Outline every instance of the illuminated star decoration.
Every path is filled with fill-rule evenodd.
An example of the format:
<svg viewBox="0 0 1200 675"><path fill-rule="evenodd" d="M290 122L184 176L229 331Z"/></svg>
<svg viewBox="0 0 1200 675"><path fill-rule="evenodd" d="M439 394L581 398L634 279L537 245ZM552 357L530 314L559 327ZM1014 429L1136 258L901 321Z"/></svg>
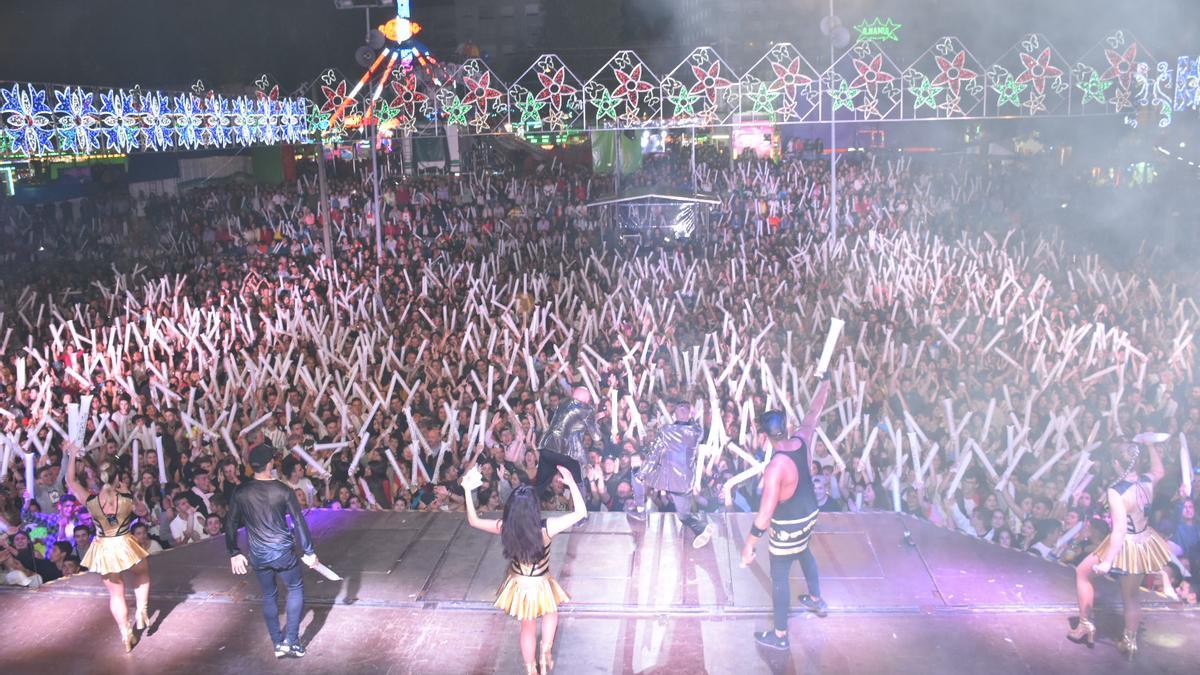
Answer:
<svg viewBox="0 0 1200 675"><path fill-rule="evenodd" d="M426 101L428 97L416 89L411 75L404 80L396 80L391 83L391 87L396 95L392 102L392 106L397 108L404 107L412 107L419 103Z"/></svg>
<svg viewBox="0 0 1200 675"><path fill-rule="evenodd" d="M859 75L849 84L853 88L864 87L872 97L876 96L877 85L893 81L895 78L892 74L882 71L882 54L877 54L869 64L856 58L852 60Z"/></svg>
<svg viewBox="0 0 1200 675"><path fill-rule="evenodd" d="M321 88L326 99L320 110L323 113L333 113L345 101L346 97L347 82L344 79L337 84L336 88L332 88L323 84Z"/></svg>
<svg viewBox="0 0 1200 675"><path fill-rule="evenodd" d="M800 57L794 57L785 68L781 63L773 62L771 64L776 76L770 87L770 91L785 91L788 99L795 100L799 86L808 86L814 81L801 72L801 62Z"/></svg>
<svg viewBox="0 0 1200 675"><path fill-rule="evenodd" d="M944 112L946 117L952 117L956 115L963 115L960 105L961 103L961 97L950 93L943 102L937 107Z"/></svg>
<svg viewBox="0 0 1200 675"><path fill-rule="evenodd" d="M675 93L667 96L668 101L674 105L673 117L694 116L694 104L699 100L700 96L683 85L681 83Z"/></svg>
<svg viewBox="0 0 1200 675"><path fill-rule="evenodd" d="M571 96L577 92L576 88L564 83L566 68L561 66L554 74L549 76L544 73L538 72L537 76L543 88L536 98L540 101L550 101L553 110L560 109L563 96Z"/></svg>
<svg viewBox="0 0 1200 675"><path fill-rule="evenodd" d="M954 97L958 97L960 93L960 82L964 80L971 81L977 77L977 73L964 66L966 55L965 51L959 51L953 59L949 60L939 55L935 56L940 72L932 81L932 85L947 85Z"/></svg>
<svg viewBox="0 0 1200 675"><path fill-rule="evenodd" d="M863 119L871 119L872 116L882 118L882 114L877 110L878 102L878 98L874 96L868 96L864 98L863 104L855 109L863 114Z"/></svg>
<svg viewBox="0 0 1200 675"><path fill-rule="evenodd" d="M551 129L562 129L566 127L569 117L567 113L557 109L551 111L546 118L546 122Z"/></svg>
<svg viewBox="0 0 1200 675"><path fill-rule="evenodd" d="M1102 80L1097 72L1093 71L1090 78L1083 82L1077 83L1077 87L1084 93L1082 103L1085 104L1090 100L1102 104L1106 103L1105 92L1112 84L1112 80Z"/></svg>
<svg viewBox="0 0 1200 675"><path fill-rule="evenodd" d="M1045 102L1045 93L1034 93L1029 96L1024 105L1027 109L1030 115L1046 111Z"/></svg>
<svg viewBox="0 0 1200 675"><path fill-rule="evenodd" d="M714 61L707 71L696 65L692 65L693 74L698 80L690 89L691 94L698 94L703 93L708 99L710 105L715 105L717 92L732 85L732 82L720 76L720 61Z"/></svg>
<svg viewBox="0 0 1200 675"><path fill-rule="evenodd" d="M1119 111L1133 106L1132 105L1129 92L1127 89L1119 88L1115 91L1111 102L1113 103L1115 110Z"/></svg>
<svg viewBox="0 0 1200 675"><path fill-rule="evenodd" d="M850 110L854 110L854 100L861 92L861 90L850 86L844 79L839 82L839 86L830 92L833 103L835 113L838 108L845 108Z"/></svg>
<svg viewBox="0 0 1200 675"><path fill-rule="evenodd" d="M465 127L468 124L466 116L470 110L471 106L455 95L444 109L448 117L448 124Z"/></svg>
<svg viewBox="0 0 1200 675"><path fill-rule="evenodd" d="M524 125L535 124L541 121L540 111L548 104L538 99L531 93L527 93L524 101L516 101L514 105L521 113L520 124Z"/></svg>
<svg viewBox="0 0 1200 675"><path fill-rule="evenodd" d="M1017 82L1024 83L1032 82L1035 90L1038 95L1044 94L1045 88L1045 82L1047 78L1062 76L1062 70L1049 64L1051 56L1051 49L1047 46L1036 59L1027 53L1021 53L1020 57L1025 67L1025 71L1017 78Z"/></svg>
<svg viewBox="0 0 1200 675"><path fill-rule="evenodd" d="M1105 49L1105 55L1111 67L1101 76L1103 80L1119 80L1122 89L1129 89L1131 82L1131 78L1135 65L1134 61L1137 51L1137 44L1133 42L1122 55L1111 49Z"/></svg>
<svg viewBox="0 0 1200 675"><path fill-rule="evenodd" d="M467 105L479 104L481 110L487 111L488 101L501 98L501 92L490 87L490 71L485 71L477 80L464 75L463 80L468 92L462 102Z"/></svg>
<svg viewBox="0 0 1200 675"><path fill-rule="evenodd" d="M638 105L640 92L649 92L652 88L650 83L641 80L642 65L638 63L628 74L619 69L614 69L614 74L620 83L613 92L613 96L617 98L625 98L632 108Z"/></svg>
<svg viewBox="0 0 1200 675"><path fill-rule="evenodd" d="M757 112L770 113L774 112L774 101L781 93L774 91L764 83L760 82L757 90L749 92L745 95L753 102L753 112Z"/></svg>
<svg viewBox="0 0 1200 675"><path fill-rule="evenodd" d="M914 94L915 98L913 106L915 110L922 107L937 108L937 96L943 91L944 87L934 85L928 77L922 77L922 81L918 86L910 88L910 92Z"/></svg>
<svg viewBox="0 0 1200 675"><path fill-rule="evenodd" d="M1020 95L1029 85L1020 82L1010 75L1007 75L1004 82L993 84L992 88L999 96L997 103L997 108L1007 104L1019 107L1021 106Z"/></svg>
<svg viewBox="0 0 1200 675"><path fill-rule="evenodd" d="M613 95L607 88L602 88L602 92L599 97L592 99L592 103L596 106L597 112L597 120L609 118L615 121L617 118L617 109L620 104L622 99Z"/></svg>
<svg viewBox="0 0 1200 675"><path fill-rule="evenodd" d="M476 133L479 133L489 126L487 113L481 107L480 111L470 120L470 125L474 128Z"/></svg>

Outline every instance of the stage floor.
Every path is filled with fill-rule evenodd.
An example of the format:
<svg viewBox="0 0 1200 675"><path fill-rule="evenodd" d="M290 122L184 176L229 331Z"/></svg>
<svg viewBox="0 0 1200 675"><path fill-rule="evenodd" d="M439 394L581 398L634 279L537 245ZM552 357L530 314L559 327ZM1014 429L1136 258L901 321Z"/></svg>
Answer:
<svg viewBox="0 0 1200 675"><path fill-rule="evenodd" d="M1132 666L1125 664L1112 645L1119 635L1115 585L1105 580L1098 585L1100 644L1092 651L1063 639L1075 602L1072 570L964 537L894 514L823 514L813 541L831 614L827 619L793 613L791 653L777 655L754 647L750 633L768 627L770 606L765 544L754 566L742 568L737 559L751 516L723 517L712 545L695 552L673 516L653 515L645 525L616 514L593 514L587 522L554 541L551 568L573 600L563 610L555 653L560 673L725 673L782 672L929 673L1094 672L1098 668L1162 672L1195 672L1200 646L1200 613L1170 606L1163 598L1146 593L1142 650ZM308 515L321 559L347 579L335 584L306 571L306 611L301 635L309 650L303 664L274 660L261 618L257 584L252 577L231 576L222 542L209 541L167 552L152 558L151 628L131 656L122 653L99 578L91 574L48 584L38 591L0 591L0 625L5 626L0 672L162 672L164 667L234 673L295 671L339 673L521 673L516 623L490 607L505 571L498 538L467 527L461 515L313 511ZM793 593L804 592L799 566L794 569ZM915 546L903 543L907 526Z"/></svg>

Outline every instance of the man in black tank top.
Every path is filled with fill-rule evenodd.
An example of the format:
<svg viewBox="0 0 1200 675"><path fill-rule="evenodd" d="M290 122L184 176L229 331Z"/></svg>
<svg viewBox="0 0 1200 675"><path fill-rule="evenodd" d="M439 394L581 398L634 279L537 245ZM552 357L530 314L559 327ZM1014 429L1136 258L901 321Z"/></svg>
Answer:
<svg viewBox="0 0 1200 675"><path fill-rule="evenodd" d="M772 649L788 649L787 622L790 605L789 571L793 562L800 562L808 588L808 594L801 597L802 605L823 617L827 612L827 606L820 595L818 571L815 558L808 546L819 512L810 471L810 449L817 423L829 393L828 373L824 373L806 416L796 434L788 436L786 414L777 410L762 414L758 422L759 441L764 435L771 443L774 453L764 472L760 506L742 553L743 564L750 565L755 557L754 547L763 534L768 534L771 574L774 629L755 634L756 642Z"/></svg>

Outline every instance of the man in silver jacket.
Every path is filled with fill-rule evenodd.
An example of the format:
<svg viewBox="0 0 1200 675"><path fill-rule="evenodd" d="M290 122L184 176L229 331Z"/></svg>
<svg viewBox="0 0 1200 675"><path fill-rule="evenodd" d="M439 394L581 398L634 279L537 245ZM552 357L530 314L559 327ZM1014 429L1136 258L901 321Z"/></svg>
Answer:
<svg viewBox="0 0 1200 675"><path fill-rule="evenodd" d="M596 422L595 412L589 391L581 386L572 390L572 398L561 404L554 413L550 424L538 443L539 455L539 465L534 483L538 490L545 490L557 473L557 466L564 466L571 472L580 486L586 485L582 475L582 467L587 465L587 457L582 438L585 432L598 441L602 438Z"/></svg>
<svg viewBox="0 0 1200 675"><path fill-rule="evenodd" d="M661 490L669 494L674 504L677 518L696 535L692 546L698 549L708 544L715 532L715 526L710 523L706 526L695 510L693 483L697 466L697 448L703 436L702 428L692 420L692 407L686 402L679 402L674 409L675 422L660 429L647 454L646 461L633 480L634 498L637 508L629 514L637 520L645 519L646 489Z"/></svg>

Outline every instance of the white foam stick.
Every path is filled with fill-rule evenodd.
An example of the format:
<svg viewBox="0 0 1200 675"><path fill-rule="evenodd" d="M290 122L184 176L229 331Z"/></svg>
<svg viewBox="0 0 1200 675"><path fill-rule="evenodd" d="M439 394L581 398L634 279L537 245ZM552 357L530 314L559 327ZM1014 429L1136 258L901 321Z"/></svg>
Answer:
<svg viewBox="0 0 1200 675"><path fill-rule="evenodd" d="M836 449L833 442L827 437L822 428L818 426L816 429L816 433L823 444L827 447L839 466L844 468L846 465L844 461Z"/></svg>
<svg viewBox="0 0 1200 675"><path fill-rule="evenodd" d="M952 497L957 491L964 475L974 456L973 452L968 450L961 455L954 477L945 494L947 498ZM972 440L967 443L973 447L975 442Z"/></svg>
<svg viewBox="0 0 1200 675"><path fill-rule="evenodd" d="M164 454L161 435L154 435L154 441L157 459L160 484L165 485L167 482L167 478L165 468Z"/></svg>
<svg viewBox="0 0 1200 675"><path fill-rule="evenodd" d="M140 446L140 441L137 439L133 439L131 448L132 472L132 480L136 485L140 480L140 474L139 469L141 449Z"/></svg>
<svg viewBox="0 0 1200 675"><path fill-rule="evenodd" d="M869 462L870 452L876 440L879 429L878 425L874 425L871 429L859 459L860 465L866 466Z"/></svg>
<svg viewBox="0 0 1200 675"><path fill-rule="evenodd" d="M264 423L272 417L274 413L272 412L266 413L239 432L238 437L243 437Z"/></svg>
<svg viewBox="0 0 1200 675"><path fill-rule="evenodd" d="M401 482L405 490L410 489L410 482L404 475L398 463L394 453L390 448L385 448L385 455L395 475Z"/></svg>
<svg viewBox="0 0 1200 675"><path fill-rule="evenodd" d="M31 500L34 498L35 474L35 468L34 463L35 453L28 453L22 452L25 465L25 498Z"/></svg>
<svg viewBox="0 0 1200 675"><path fill-rule="evenodd" d="M1119 366L1114 365L1083 378L1082 383L1086 384L1117 370Z"/></svg>
<svg viewBox="0 0 1200 675"><path fill-rule="evenodd" d="M1191 459L1186 434L1180 431L1180 461L1182 477L1182 484L1188 497L1192 497L1193 472Z"/></svg>
<svg viewBox="0 0 1200 675"><path fill-rule="evenodd" d="M365 495L370 505L377 505L376 499L373 493L370 489L364 478L360 477L356 481L360 489Z"/></svg>
<svg viewBox="0 0 1200 675"><path fill-rule="evenodd" d="M995 489L998 492L1003 491L1023 456L1029 448L1023 444L1018 450L1016 454L1009 464L997 485Z"/></svg>
<svg viewBox="0 0 1200 675"><path fill-rule="evenodd" d="M985 416L984 424L983 425L980 436L980 444L986 444L991 427L991 423L996 404L996 400L994 397L989 400L989 404Z"/></svg>
<svg viewBox="0 0 1200 675"><path fill-rule="evenodd" d="M314 445L313 449L316 451L335 450L351 445L347 440L342 442L319 444Z"/></svg>
<svg viewBox="0 0 1200 675"><path fill-rule="evenodd" d="M240 453L238 452L236 444L233 441L230 435L228 427L221 429L221 435L225 442L229 450L239 463L241 463Z"/></svg>
<svg viewBox="0 0 1200 675"><path fill-rule="evenodd" d="M323 478L327 478L329 474L325 467L308 453L299 445L294 445L290 450L298 456L315 471L316 476Z"/></svg>
<svg viewBox="0 0 1200 675"><path fill-rule="evenodd" d="M10 445L6 442L0 452L0 481L4 481L7 477L10 461L13 451Z"/></svg>
<svg viewBox="0 0 1200 675"><path fill-rule="evenodd" d="M838 318L831 318L830 328L826 338L816 371L817 375L823 375L828 369L836 343L844 325L844 321Z"/></svg>

